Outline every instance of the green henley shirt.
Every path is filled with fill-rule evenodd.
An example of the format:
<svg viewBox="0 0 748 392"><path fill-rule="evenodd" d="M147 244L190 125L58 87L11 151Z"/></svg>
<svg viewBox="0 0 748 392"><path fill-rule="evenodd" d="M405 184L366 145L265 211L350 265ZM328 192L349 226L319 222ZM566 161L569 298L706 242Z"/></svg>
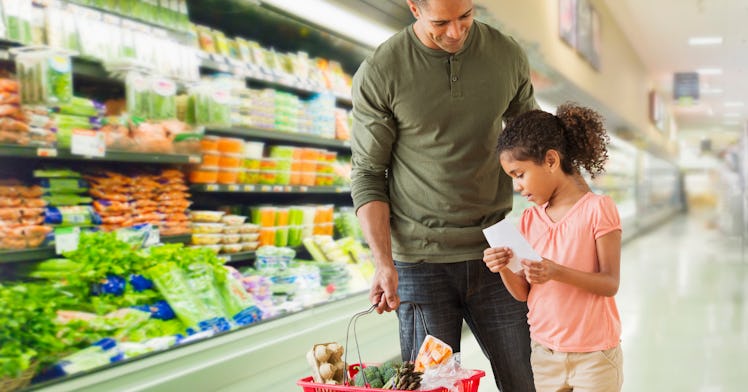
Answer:
<svg viewBox="0 0 748 392"><path fill-rule="evenodd" d="M487 245L481 230L501 220L512 209L512 181L501 169L495 147L504 120L536 107L526 55L514 39L481 22L474 21L462 50L454 54L429 48L419 41L411 25L384 43L361 64L353 79L352 198L356 209L372 200L390 203L393 258L400 261L455 262L480 258Z"/></svg>

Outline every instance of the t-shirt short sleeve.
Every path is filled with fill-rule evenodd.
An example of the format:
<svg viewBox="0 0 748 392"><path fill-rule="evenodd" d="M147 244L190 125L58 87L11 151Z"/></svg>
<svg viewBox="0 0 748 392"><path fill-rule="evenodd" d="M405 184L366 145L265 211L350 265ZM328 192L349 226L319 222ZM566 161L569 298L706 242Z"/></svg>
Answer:
<svg viewBox="0 0 748 392"><path fill-rule="evenodd" d="M613 199L608 196L604 196L599 199L599 208L598 208L594 226L595 230L595 240L607 234L616 230L622 230L620 218L617 207Z"/></svg>

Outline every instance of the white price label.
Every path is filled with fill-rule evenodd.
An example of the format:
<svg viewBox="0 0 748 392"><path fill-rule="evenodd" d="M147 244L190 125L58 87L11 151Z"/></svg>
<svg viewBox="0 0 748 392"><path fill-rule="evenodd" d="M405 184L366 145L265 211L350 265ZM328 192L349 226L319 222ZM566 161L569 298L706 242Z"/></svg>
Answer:
<svg viewBox="0 0 748 392"><path fill-rule="evenodd" d="M148 247L156 245L160 243L160 232L158 227L156 226L152 226L146 238L144 245L144 247Z"/></svg>
<svg viewBox="0 0 748 392"><path fill-rule="evenodd" d="M231 184L233 185L228 185L228 191L233 192L237 192L241 189L239 185Z"/></svg>
<svg viewBox="0 0 748 392"><path fill-rule="evenodd" d="M80 227L63 227L61 228L57 228L54 230L55 244L55 250L56 254L60 255L64 252L71 252L77 250L79 242L80 234Z"/></svg>
<svg viewBox="0 0 748 392"><path fill-rule="evenodd" d="M71 154L89 157L104 157L106 153L106 149L104 133L91 130L74 129L72 134L71 147Z"/></svg>

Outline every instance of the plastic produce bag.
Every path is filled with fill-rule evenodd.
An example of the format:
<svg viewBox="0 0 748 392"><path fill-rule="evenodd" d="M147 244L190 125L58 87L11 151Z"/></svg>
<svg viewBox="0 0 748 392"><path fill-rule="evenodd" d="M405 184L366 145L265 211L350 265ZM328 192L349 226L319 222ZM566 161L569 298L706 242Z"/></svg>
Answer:
<svg viewBox="0 0 748 392"><path fill-rule="evenodd" d="M147 275L151 278L161 294L164 296L179 319L188 327L197 327L209 312L205 304L194 295L192 290L182 269L172 262L167 262L156 265L147 271Z"/></svg>
<svg viewBox="0 0 748 392"><path fill-rule="evenodd" d="M468 379L474 375L475 371L473 370L462 368L460 364L460 357L458 352L443 363L432 367L426 368L422 376L420 389L425 390L430 390L442 387L451 392L464 392L462 380Z"/></svg>

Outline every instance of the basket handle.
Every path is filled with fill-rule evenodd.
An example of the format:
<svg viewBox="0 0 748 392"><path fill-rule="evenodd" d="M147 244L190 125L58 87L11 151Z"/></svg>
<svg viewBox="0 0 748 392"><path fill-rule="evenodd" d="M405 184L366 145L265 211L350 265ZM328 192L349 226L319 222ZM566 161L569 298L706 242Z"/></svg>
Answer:
<svg viewBox="0 0 748 392"><path fill-rule="evenodd" d="M428 329L426 324L424 315L420 304L410 301L401 302L401 306L404 304L413 306L414 311L413 318L414 316L413 327L413 340L414 340L411 351L410 361L413 362L415 361L417 353L417 349L415 343L417 340L417 334L416 336L417 328L417 319L420 315L421 324L424 330L425 334L429 335Z"/></svg>
<svg viewBox="0 0 748 392"><path fill-rule="evenodd" d="M344 384L348 385L350 380L347 369L348 369L347 354L348 354L349 340L351 325L353 326L353 335L357 352L359 365L363 366L360 350L360 346L357 338L356 323L359 318L372 312L378 305L374 304L366 310L354 314L348 324L346 334L344 357L344 365L346 369L344 373ZM400 306L405 305L411 305L414 309L413 335L414 343L416 339L417 321L418 316L420 315L421 324L426 334L428 334L428 330L420 304L414 302L406 301L400 303ZM416 349L415 344L414 344L411 353L410 362L415 361ZM365 372L363 374L364 382L369 385ZM361 368L360 372L363 372L363 368Z"/></svg>

